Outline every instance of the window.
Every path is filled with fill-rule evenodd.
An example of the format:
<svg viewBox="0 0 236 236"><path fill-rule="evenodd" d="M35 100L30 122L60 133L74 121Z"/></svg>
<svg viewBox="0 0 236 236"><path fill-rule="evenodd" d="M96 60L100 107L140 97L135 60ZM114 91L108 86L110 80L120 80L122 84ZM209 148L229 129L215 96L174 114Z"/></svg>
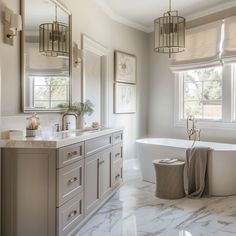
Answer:
<svg viewBox="0 0 236 236"><path fill-rule="evenodd" d="M180 125L185 125L184 121L189 115L193 115L201 122L213 123L217 122L217 124L222 123L233 123L236 121L236 117L235 113L236 109L236 90L234 86L236 68L236 64L225 64L227 65L207 68L189 70L182 72L176 72L177 77L176 84L177 82L176 90L177 98L175 107L178 109L175 113L176 115L176 123Z"/></svg>
<svg viewBox="0 0 236 236"><path fill-rule="evenodd" d="M69 81L68 77L64 77L52 76L48 77L36 76L29 79L32 81L33 101L33 106L37 108L46 108L50 109L53 108L57 108L58 105L61 104L69 103Z"/></svg>
<svg viewBox="0 0 236 236"><path fill-rule="evenodd" d="M190 115L194 115L197 119L222 120L222 67L215 67L213 68L201 69L195 70L191 70L183 73L183 115L185 119Z"/></svg>
<svg viewBox="0 0 236 236"><path fill-rule="evenodd" d="M170 63L171 70L176 73L177 77L176 84L176 92L177 96L175 107L175 124L183 126L188 115L194 115L199 121L201 127L228 128L232 128L236 129L236 75L236 49L235 36L236 16L228 18L186 30L186 47L185 52L176 55Z"/></svg>

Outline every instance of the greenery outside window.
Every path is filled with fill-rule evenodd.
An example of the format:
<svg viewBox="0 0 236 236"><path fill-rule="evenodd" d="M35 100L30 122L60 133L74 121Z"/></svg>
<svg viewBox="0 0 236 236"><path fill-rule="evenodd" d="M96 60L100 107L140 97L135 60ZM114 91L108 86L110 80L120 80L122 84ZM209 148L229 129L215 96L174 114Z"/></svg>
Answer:
<svg viewBox="0 0 236 236"><path fill-rule="evenodd" d="M222 118L222 67L214 67L212 68L200 69L187 71L183 73L183 87L184 85L183 92L183 117L186 118L190 115L194 115L197 119L221 120Z"/></svg>
<svg viewBox="0 0 236 236"><path fill-rule="evenodd" d="M205 123L209 127L214 123L218 125L223 124L230 123L235 125L236 115L235 116L236 104L236 90L234 87L235 84L236 64L225 64L224 66L220 66L189 70L176 73L176 89L175 114L175 124L181 126L186 125L185 122L186 118L190 115L194 115L201 124Z"/></svg>
<svg viewBox="0 0 236 236"><path fill-rule="evenodd" d="M32 85L33 97L32 95L33 100L32 102L34 107L37 108L43 108L50 109L57 108L59 104L69 104L69 82L68 77L60 76L34 76L29 79L32 81Z"/></svg>

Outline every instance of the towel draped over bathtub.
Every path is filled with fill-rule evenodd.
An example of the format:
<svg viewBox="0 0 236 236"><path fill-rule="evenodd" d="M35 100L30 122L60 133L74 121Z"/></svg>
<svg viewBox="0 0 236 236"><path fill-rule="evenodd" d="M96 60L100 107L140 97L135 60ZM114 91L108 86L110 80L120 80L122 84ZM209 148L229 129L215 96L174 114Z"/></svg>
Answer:
<svg viewBox="0 0 236 236"><path fill-rule="evenodd" d="M187 165L188 187L188 196L189 198L193 198L210 197L209 178L207 169L208 165L208 160L212 150L210 148L206 147L193 147L195 148L191 148L187 149L186 153Z"/></svg>

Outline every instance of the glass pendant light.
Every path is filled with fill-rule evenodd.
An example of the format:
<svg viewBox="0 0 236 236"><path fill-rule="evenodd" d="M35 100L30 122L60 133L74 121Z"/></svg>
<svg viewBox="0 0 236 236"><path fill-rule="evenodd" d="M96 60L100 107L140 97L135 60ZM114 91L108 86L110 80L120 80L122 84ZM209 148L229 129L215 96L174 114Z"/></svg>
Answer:
<svg viewBox="0 0 236 236"><path fill-rule="evenodd" d="M165 12L162 17L158 18L154 21L154 34L155 46L154 51L158 52L159 53L168 53L170 58L172 53L178 53L184 51L185 47L185 23L186 21L184 17L178 16L178 11L172 11L171 8L171 0L169 0L169 11Z"/></svg>
<svg viewBox="0 0 236 236"><path fill-rule="evenodd" d="M39 28L39 49L40 53L46 56L53 57L69 57L69 26L64 23L58 22L57 19L57 5L55 5L55 21L51 23L45 23L40 25Z"/></svg>

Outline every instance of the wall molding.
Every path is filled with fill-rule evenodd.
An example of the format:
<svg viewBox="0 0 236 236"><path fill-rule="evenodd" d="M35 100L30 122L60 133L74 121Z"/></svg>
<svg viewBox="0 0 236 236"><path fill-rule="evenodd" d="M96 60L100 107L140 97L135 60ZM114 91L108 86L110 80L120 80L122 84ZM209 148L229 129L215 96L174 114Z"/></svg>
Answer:
<svg viewBox="0 0 236 236"><path fill-rule="evenodd" d="M153 26L146 26L133 21L126 18L114 12L107 4L104 0L95 0L95 1L102 10L112 19L117 22L128 26L144 32L147 33L151 33L155 30ZM200 12L185 16L188 23L196 20L200 18L208 17L210 15L214 15L214 14L223 12L228 10L231 11L233 10L230 8L236 7L236 1L232 1L234 2L227 2L211 8Z"/></svg>
<svg viewBox="0 0 236 236"><path fill-rule="evenodd" d="M146 25L139 24L133 21L129 20L126 18L114 12L107 4L104 0L95 0L99 7L112 19L117 22L128 26L139 30L144 32L149 33L151 32L149 27L145 26Z"/></svg>
<svg viewBox="0 0 236 236"><path fill-rule="evenodd" d="M86 61L86 56L85 52L88 51L93 53L100 57L101 57L101 61L102 63L101 68L102 72L101 95L101 125L105 127L108 127L110 122L109 121L109 99L110 95L109 86L109 64L110 58L109 56L110 50L98 42L94 40L88 36L84 34L82 34L82 47L83 53L82 74L82 101L85 102L86 100L86 75L85 71Z"/></svg>

